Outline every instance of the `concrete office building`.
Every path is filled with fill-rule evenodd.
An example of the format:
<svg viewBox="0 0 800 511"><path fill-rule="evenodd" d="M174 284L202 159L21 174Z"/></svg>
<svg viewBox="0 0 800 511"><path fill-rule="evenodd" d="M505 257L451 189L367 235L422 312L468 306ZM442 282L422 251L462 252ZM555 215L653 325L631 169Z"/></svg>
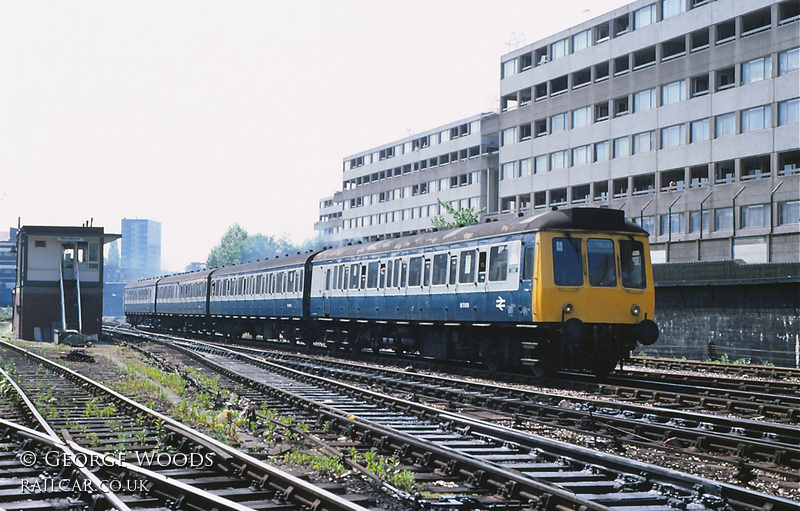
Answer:
<svg viewBox="0 0 800 511"><path fill-rule="evenodd" d="M320 202L320 221L314 226L326 240L335 243L377 240L421 232L431 228L432 217L442 214L438 200L449 203L458 208L470 207L478 210L488 206L488 197L497 195L488 189L490 168L497 166L497 114L480 114L347 157L343 163L343 189Z"/></svg>
<svg viewBox="0 0 800 511"><path fill-rule="evenodd" d="M797 261L800 241L800 1L742 0L641 0L501 56L500 115L481 115L481 140L499 140L499 151L483 156L480 194L472 203L487 208L490 217L550 207L596 206L620 209L650 232L654 262L740 259L749 262ZM336 213L339 196L345 207L366 198L363 182L336 194L328 208L328 223ZM354 213L344 208L338 239L351 239ZM458 187L441 199L462 204L472 198ZM411 200L404 195L391 207L401 211L418 206L412 193ZM364 176L345 159L345 184ZM369 239L398 230L379 225L364 236ZM421 184L429 176L413 173L408 177ZM423 229L422 222L418 222L401 231ZM383 147L362 154L379 156Z"/></svg>
<svg viewBox="0 0 800 511"><path fill-rule="evenodd" d="M161 224L155 221L143 219L122 219L122 232L120 262L120 269L125 280L135 280L159 275L161 271Z"/></svg>

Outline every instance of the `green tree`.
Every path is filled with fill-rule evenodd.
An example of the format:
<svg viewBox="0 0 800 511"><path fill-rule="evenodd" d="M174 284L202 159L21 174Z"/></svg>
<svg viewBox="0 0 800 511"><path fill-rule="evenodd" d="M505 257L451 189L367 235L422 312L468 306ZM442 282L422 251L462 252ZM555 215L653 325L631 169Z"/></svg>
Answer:
<svg viewBox="0 0 800 511"><path fill-rule="evenodd" d="M473 208L465 208L456 210L452 205L444 202L440 199L437 199L440 206L449 214L453 216L453 221L447 221L443 215L435 216L432 220L433 227L439 230L443 230L477 224L479 215L485 212L487 208L482 208L475 212Z"/></svg>
<svg viewBox="0 0 800 511"><path fill-rule="evenodd" d="M225 266L235 264L242 262L246 241L248 237L247 232L236 223L230 226L221 239L219 244L212 249L207 260L207 267L211 268Z"/></svg>
<svg viewBox="0 0 800 511"><path fill-rule="evenodd" d="M242 255L242 260L247 261L265 259L269 259L287 254L294 254L297 250L288 239L284 236L280 238L270 235L258 234L247 238L244 244Z"/></svg>

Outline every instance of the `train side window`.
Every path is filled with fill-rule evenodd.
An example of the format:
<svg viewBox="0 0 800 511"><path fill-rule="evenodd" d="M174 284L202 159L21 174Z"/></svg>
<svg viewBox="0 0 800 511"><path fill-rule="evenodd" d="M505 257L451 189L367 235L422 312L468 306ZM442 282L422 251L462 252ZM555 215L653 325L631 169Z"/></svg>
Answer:
<svg viewBox="0 0 800 511"><path fill-rule="evenodd" d="M458 257L455 255L450 256L449 275L449 285L455 285L457 281L458 267Z"/></svg>
<svg viewBox="0 0 800 511"><path fill-rule="evenodd" d="M459 283L472 283L475 279L475 251L471 250L467 250L460 253L460 264Z"/></svg>
<svg viewBox="0 0 800 511"><path fill-rule="evenodd" d="M433 285L442 285L446 284L447 272L447 263L448 257L446 253L434 255L433 264Z"/></svg>
<svg viewBox="0 0 800 511"><path fill-rule="evenodd" d="M529 246L524 249L523 267L523 271L522 280L532 280L534 273L534 246Z"/></svg>
<svg viewBox="0 0 800 511"><path fill-rule="evenodd" d="M507 245L501 245L490 248L490 257L489 280L493 282L498 281L505 281L507 277L508 267L508 250Z"/></svg>
<svg viewBox="0 0 800 511"><path fill-rule="evenodd" d="M613 240L607 239L590 239L587 240L587 259L589 279L589 285L597 287L616 287L617 278L616 275L616 260Z"/></svg>
<svg viewBox="0 0 800 511"><path fill-rule="evenodd" d="M415 286L419 286L421 282L422 257L412 257L409 262L408 271L408 283L409 287Z"/></svg>
<svg viewBox="0 0 800 511"><path fill-rule="evenodd" d="M360 289L366 289L367 273L367 265L361 265L360 270L361 270L360 279Z"/></svg>
<svg viewBox="0 0 800 511"><path fill-rule="evenodd" d="M302 271L298 271L298 277L296 280L297 284L297 288L296 291L301 291L303 287L304 276L304 272L301 270Z"/></svg>
<svg viewBox="0 0 800 511"><path fill-rule="evenodd" d="M580 243L580 239L570 238L553 238L553 258L554 280L555 284L559 286L583 286L582 257Z"/></svg>
<svg viewBox="0 0 800 511"><path fill-rule="evenodd" d="M342 289L347 289L349 286L349 273L350 269L349 266L343 265L343 269L340 273L340 277L342 278L342 285L343 285Z"/></svg>
<svg viewBox="0 0 800 511"><path fill-rule="evenodd" d="M621 278L623 287L638 289L644 289L646 285L644 246L642 242L633 240L619 240L620 249L621 269Z"/></svg>
<svg viewBox="0 0 800 511"><path fill-rule="evenodd" d="M395 261L393 273L393 287L400 287L400 279L399 279L401 268L401 261L400 259L396 259Z"/></svg>
<svg viewBox="0 0 800 511"><path fill-rule="evenodd" d="M339 265L338 270L337 289L341 290L345 288L347 281L346 277L345 276L345 265Z"/></svg>
<svg viewBox="0 0 800 511"><path fill-rule="evenodd" d="M402 288L406 287L407 271L408 264L406 261L402 261L402 267L400 273L400 286L398 286Z"/></svg>
<svg viewBox="0 0 800 511"><path fill-rule="evenodd" d="M278 272L276 278L277 282L277 286L276 293L281 294L283 291L283 287L284 277L283 272Z"/></svg>
<svg viewBox="0 0 800 511"><path fill-rule="evenodd" d="M350 269L350 278L349 289L358 289L359 275L360 277L359 270L359 264L351 264Z"/></svg>
<svg viewBox="0 0 800 511"><path fill-rule="evenodd" d="M486 265L487 253L483 251L479 252L478 265L478 283L484 283L486 279Z"/></svg>
<svg viewBox="0 0 800 511"><path fill-rule="evenodd" d="M290 293L295 291L295 279L296 275L294 271L288 271L287 274L287 278L288 282L287 289L286 288L287 293Z"/></svg>
<svg viewBox="0 0 800 511"><path fill-rule="evenodd" d="M393 277L393 260L388 260L386 266L386 287L388 288L392 287Z"/></svg>
<svg viewBox="0 0 800 511"><path fill-rule="evenodd" d="M385 287L386 279L386 266L385 262L380 264L379 275L379 283L378 285L379 289L383 289Z"/></svg>
<svg viewBox="0 0 800 511"><path fill-rule="evenodd" d="M366 287L370 289L375 289L378 285L379 261L369 262L367 269L367 278Z"/></svg>
<svg viewBox="0 0 800 511"><path fill-rule="evenodd" d="M333 272L332 283L333 289L339 289L338 283L339 281L338 276L339 278L339 266L334 266L333 268Z"/></svg>
<svg viewBox="0 0 800 511"><path fill-rule="evenodd" d="M424 259L424 272L423 283L424 287L429 287L431 280L431 259Z"/></svg>

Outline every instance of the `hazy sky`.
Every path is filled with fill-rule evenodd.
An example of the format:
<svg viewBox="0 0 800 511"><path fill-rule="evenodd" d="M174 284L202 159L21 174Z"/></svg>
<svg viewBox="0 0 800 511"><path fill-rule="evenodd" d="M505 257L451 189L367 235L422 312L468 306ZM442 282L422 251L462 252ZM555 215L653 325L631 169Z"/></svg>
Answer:
<svg viewBox="0 0 800 511"><path fill-rule="evenodd" d="M162 258L164 270L181 270L191 261L203 261L228 227L236 221L252 234L287 234L295 243L313 237L319 199L340 190L343 157L481 112L498 110L500 56L516 48L509 41L528 44L630 2L622 0L493 0L190 1L186 0L0 1L0 232L16 225L19 216L23 225L79 225L93 217L94 225L119 234L121 218L148 218L162 223Z"/></svg>

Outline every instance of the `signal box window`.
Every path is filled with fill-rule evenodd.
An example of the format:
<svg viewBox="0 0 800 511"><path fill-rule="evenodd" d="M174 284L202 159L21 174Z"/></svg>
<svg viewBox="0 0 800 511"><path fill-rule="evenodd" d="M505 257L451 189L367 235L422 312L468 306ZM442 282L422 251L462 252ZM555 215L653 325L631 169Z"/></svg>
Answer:
<svg viewBox="0 0 800 511"><path fill-rule="evenodd" d="M644 247L642 242L630 240L619 240L620 250L622 286L626 288L643 289L646 287L646 282L644 262Z"/></svg>
<svg viewBox="0 0 800 511"><path fill-rule="evenodd" d="M553 238L553 257L554 283L558 286L579 286L583 285L582 258L580 240L571 238Z"/></svg>
<svg viewBox="0 0 800 511"><path fill-rule="evenodd" d="M508 249L506 245L502 245L500 246L492 247L490 251L490 257L489 280L493 282L498 281L505 281L507 276L508 256Z"/></svg>
<svg viewBox="0 0 800 511"><path fill-rule="evenodd" d="M587 257L589 277L589 282L591 286L600 287L616 287L616 260L613 240L607 239L589 239L587 242Z"/></svg>

